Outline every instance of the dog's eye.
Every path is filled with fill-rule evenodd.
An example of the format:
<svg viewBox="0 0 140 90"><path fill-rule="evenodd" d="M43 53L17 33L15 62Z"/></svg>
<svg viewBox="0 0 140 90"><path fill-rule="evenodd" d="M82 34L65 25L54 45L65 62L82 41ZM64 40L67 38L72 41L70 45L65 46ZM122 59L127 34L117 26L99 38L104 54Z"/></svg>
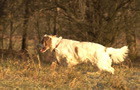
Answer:
<svg viewBox="0 0 140 90"><path fill-rule="evenodd" d="M48 37L44 38L47 40L50 38Z"/></svg>

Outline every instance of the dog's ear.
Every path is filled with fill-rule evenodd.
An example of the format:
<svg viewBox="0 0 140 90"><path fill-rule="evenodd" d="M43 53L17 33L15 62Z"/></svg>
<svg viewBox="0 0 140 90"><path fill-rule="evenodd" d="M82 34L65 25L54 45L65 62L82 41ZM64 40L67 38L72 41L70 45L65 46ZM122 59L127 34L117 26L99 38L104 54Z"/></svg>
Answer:
<svg viewBox="0 0 140 90"><path fill-rule="evenodd" d="M53 37L52 33L51 35L48 35L52 37Z"/></svg>

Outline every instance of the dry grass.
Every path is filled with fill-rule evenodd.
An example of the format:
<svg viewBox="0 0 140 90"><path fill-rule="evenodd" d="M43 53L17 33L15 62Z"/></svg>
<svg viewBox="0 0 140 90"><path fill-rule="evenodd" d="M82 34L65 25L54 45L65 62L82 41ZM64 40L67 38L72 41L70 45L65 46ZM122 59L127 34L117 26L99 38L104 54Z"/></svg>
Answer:
<svg viewBox="0 0 140 90"><path fill-rule="evenodd" d="M91 64L83 64L79 65L72 69L69 69L63 66L59 66L54 69L51 69L51 65L49 64L45 64L36 62L31 58L26 60L19 60L15 58L12 59L8 58L6 60L2 59L0 61L0 88L3 89L41 89L39 90L48 89L90 89L97 90L108 89L113 90L111 89L126 90L138 90L140 87L140 68L138 67L131 67L131 68L126 65L122 64L123 65L114 65L115 69L116 70L114 75L110 74L106 72L96 71Z"/></svg>
<svg viewBox="0 0 140 90"><path fill-rule="evenodd" d="M39 90L54 89L79 89L86 90L84 89L95 90L104 90L102 89L109 90L140 90L140 62L136 63L134 63L134 67L130 65L132 64L131 63L116 65L112 65L115 69L115 74L113 75L109 73L101 71L99 71L89 63L85 64L78 65L75 67L71 69L69 69L64 66L51 66L51 64L46 64L38 59L37 61L31 54L30 57L31 58L26 58L22 59L18 57L8 57L7 55L6 59L0 52L0 62L0 89L15 89L30 90L35 89ZM34 51L34 49L32 50L33 47L29 47L31 53L33 52L36 55L37 52ZM45 60L49 59L51 57L47 58L45 56ZM19 47L18 44L16 44L15 47Z"/></svg>

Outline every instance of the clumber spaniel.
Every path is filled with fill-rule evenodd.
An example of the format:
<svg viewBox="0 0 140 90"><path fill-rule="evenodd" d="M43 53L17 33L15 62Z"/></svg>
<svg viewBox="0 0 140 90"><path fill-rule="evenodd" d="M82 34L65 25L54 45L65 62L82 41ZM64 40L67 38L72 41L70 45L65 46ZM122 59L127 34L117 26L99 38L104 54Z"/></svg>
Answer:
<svg viewBox="0 0 140 90"><path fill-rule="evenodd" d="M88 42L83 42L67 39L63 39L62 37L58 37L50 35L44 35L43 39L42 40L42 48L40 50L43 54L46 50L50 49L51 51L55 51L56 58L59 63L61 63L61 60L64 59L65 59L68 65L68 67L79 64L83 62L87 62L88 61L92 63L92 65L96 65L100 70L104 70L109 72L113 74L114 74L114 69L115 68L111 67L112 63L118 63L123 62L125 58L127 55L128 51L128 47L126 46L125 46L121 48L103 47L105 46L96 43Z"/></svg>

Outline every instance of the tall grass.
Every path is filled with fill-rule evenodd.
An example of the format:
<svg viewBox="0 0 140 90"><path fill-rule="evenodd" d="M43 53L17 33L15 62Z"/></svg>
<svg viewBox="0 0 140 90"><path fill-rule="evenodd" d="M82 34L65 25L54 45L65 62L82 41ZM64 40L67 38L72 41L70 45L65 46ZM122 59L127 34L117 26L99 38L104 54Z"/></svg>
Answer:
<svg viewBox="0 0 140 90"><path fill-rule="evenodd" d="M140 69L138 68L130 68L126 65L117 65L113 66L115 69L115 74L113 75L109 73L101 71L96 71L91 64L82 64L70 69L63 66L57 66L56 68L52 69L50 64L44 64L39 62L35 62L33 58L30 58L26 60L20 60L15 58L11 59L12 58L7 58L6 60L2 59L0 61L0 89L46 89L95 89L97 90L110 89L126 90L131 89L138 89L140 84L140 79L139 77L140 73Z"/></svg>

